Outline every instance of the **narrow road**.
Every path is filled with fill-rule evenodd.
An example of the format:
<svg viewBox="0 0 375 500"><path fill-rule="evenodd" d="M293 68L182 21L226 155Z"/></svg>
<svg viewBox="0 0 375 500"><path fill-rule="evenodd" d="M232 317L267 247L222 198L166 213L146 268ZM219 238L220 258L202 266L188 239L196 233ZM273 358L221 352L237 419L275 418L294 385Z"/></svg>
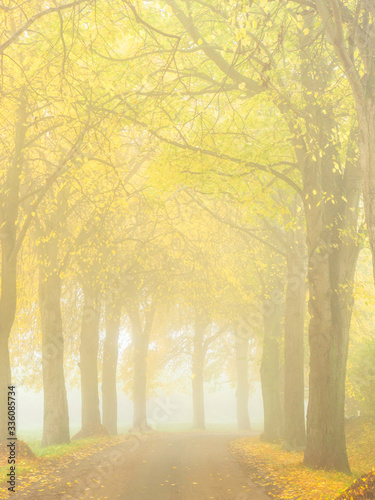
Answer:
<svg viewBox="0 0 375 500"><path fill-rule="evenodd" d="M158 437L149 442L149 447L138 460L135 466L130 480L124 484L124 491L116 499L118 500L265 500L269 498L248 479L236 460L227 449L228 443L239 436L231 434L185 433L187 434L171 434ZM121 476L121 469L117 472Z"/></svg>
<svg viewBox="0 0 375 500"><path fill-rule="evenodd" d="M185 432L187 433L153 433L145 435L127 437L86 457L73 456L67 460L63 458L58 461L46 461L41 465L35 464L36 469L30 478L26 477L17 482L17 493L7 495L5 490L0 493L0 498L7 498L27 500L216 500L265 500L270 498L260 489L252 483L236 460L228 450L229 442L242 436L238 434Z"/></svg>

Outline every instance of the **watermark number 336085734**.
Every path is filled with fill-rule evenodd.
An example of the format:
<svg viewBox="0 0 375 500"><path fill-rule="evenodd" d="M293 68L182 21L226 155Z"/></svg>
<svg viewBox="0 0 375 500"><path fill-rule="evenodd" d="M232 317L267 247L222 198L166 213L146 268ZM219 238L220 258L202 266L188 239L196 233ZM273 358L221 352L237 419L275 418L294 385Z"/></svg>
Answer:
<svg viewBox="0 0 375 500"><path fill-rule="evenodd" d="M7 482L9 491L15 492L16 482L16 445L17 441L16 432L16 397L15 386L8 386L8 436L7 440L8 458L9 471L7 474L8 479Z"/></svg>

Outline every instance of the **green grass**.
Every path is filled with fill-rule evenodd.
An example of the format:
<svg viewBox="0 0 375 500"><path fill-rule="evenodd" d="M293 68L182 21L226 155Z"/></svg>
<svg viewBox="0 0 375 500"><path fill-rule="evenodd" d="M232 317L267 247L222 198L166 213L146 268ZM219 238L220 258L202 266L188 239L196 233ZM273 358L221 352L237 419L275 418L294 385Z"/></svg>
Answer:
<svg viewBox="0 0 375 500"><path fill-rule="evenodd" d="M18 439L25 440L33 452L37 457L41 457L48 459L59 458L71 454L102 441L103 441L103 437L97 437L87 438L71 442L70 444L55 445L41 448L41 444L40 439L36 439L37 432L27 433L30 438L26 441L24 433L19 433ZM30 471L34 465L32 462L27 462L23 460L17 460L17 475L18 477L24 473ZM7 480L7 475L9 471L9 466L0 467L0 483Z"/></svg>
<svg viewBox="0 0 375 500"><path fill-rule="evenodd" d="M30 442L28 443L33 452L39 457L51 458L60 457L72 453L81 449L87 446L95 444L104 439L101 437L95 437L91 438L87 438L75 441L71 441L71 443L67 444L55 445L41 448L40 441L34 442Z"/></svg>

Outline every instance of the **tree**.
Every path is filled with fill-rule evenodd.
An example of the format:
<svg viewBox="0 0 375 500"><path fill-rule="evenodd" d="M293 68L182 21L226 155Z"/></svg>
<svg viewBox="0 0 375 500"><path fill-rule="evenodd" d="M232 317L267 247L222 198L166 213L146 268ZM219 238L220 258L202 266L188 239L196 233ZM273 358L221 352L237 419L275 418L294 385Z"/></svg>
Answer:
<svg viewBox="0 0 375 500"><path fill-rule="evenodd" d="M284 429L283 436L285 449L303 449L306 444L304 397L305 392L304 373L304 343L306 296L306 253L305 234L302 228L303 223L301 205L301 200L296 196L292 214L296 219L295 227L286 231L286 249L287 279L285 313L285 347L284 352L285 366L284 375L285 379L284 394Z"/></svg>
<svg viewBox="0 0 375 500"><path fill-rule="evenodd" d="M61 307L61 291L62 285L60 259L61 254L60 249L62 245L61 227L65 220L67 207L61 191L57 195L57 205L54 212L44 221L38 221L38 238L36 242L38 251L39 263L39 305L41 317L42 343L42 359L44 402L44 413L42 447L70 442L68 405L64 371L64 348L63 327Z"/></svg>
<svg viewBox="0 0 375 500"><path fill-rule="evenodd" d="M236 336L235 341L236 372L237 376L236 398L237 412L237 417L238 429L246 431L251 429L251 427L248 407L249 391L249 371L248 367L249 361L248 357L249 339Z"/></svg>
<svg viewBox="0 0 375 500"><path fill-rule="evenodd" d="M106 333L103 350L102 385L102 423L110 435L117 435L117 373L118 351L118 343L121 317L122 301L118 300L106 303L105 308L105 319Z"/></svg>
<svg viewBox="0 0 375 500"><path fill-rule="evenodd" d="M98 370L99 329L100 323L101 308L100 295L98 289L98 284L89 280L85 275L83 286L83 303L80 350L80 360L79 364L81 379L82 419L82 432L84 433L95 426L99 426L101 422L99 403Z"/></svg>
<svg viewBox="0 0 375 500"><path fill-rule="evenodd" d="M147 421L146 399L147 391L147 356L152 328L156 307L153 303L142 302L137 288L133 287L132 296L127 302L125 306L132 326L132 332L134 363L133 398L134 409L133 422L133 429L143 431L148 428Z"/></svg>
<svg viewBox="0 0 375 500"><path fill-rule="evenodd" d="M225 152L219 153L215 144L211 144L212 136L201 144L190 144L185 133L185 141L172 140L159 133L154 133L161 139L183 149L199 151L203 154L240 164L269 173L282 180L303 197L305 211L309 252L310 327L309 331L311 355L310 388L306 457L306 464L348 471L344 429L344 394L347 341L351 317L344 312L352 309L350 295L340 291L350 289L355 267L355 235L357 207L361 181L355 161L355 134L339 116L339 107L325 99L329 86L335 79L334 61L324 57L319 51L312 51L319 43L316 35L312 44L314 30L312 14L298 6L301 11L287 12L298 21L287 32L281 25L283 5L265 6L253 5L253 10L244 11L241 5L219 9L194 4L196 11L186 14L180 4L172 0L167 0L168 4L190 38L211 63L201 63L197 80L209 80L217 90L221 90L219 73L212 69L213 65L224 75L224 81L230 80L236 84L245 100L268 91L289 129L290 144L294 147L296 164L289 162L289 170L283 173L264 162L250 162L243 158L234 158ZM226 27L235 49L229 52L234 62L229 64L219 42L215 44L215 22ZM272 30L267 43L264 30L259 28L256 35L249 32L248 27L255 18L259 27L270 18L279 29ZM283 61L285 44L290 44L298 50L299 58L288 58L289 66L280 67L278 61ZM341 148L332 132L336 128L340 129L351 148ZM326 297L333 293L334 300L328 313ZM295 175L296 166L301 175L302 189ZM317 262L323 249L327 253L326 258ZM332 323L339 325L340 334L335 334ZM322 349L328 355L324 362L320 354ZM211 24L202 23L205 16L209 16ZM295 97L291 92L294 87L296 91ZM342 233L348 236L342 240ZM343 300L345 307L339 305Z"/></svg>
<svg viewBox="0 0 375 500"><path fill-rule="evenodd" d="M6 399L7 387L11 382L11 374L9 358L9 339L16 314L17 298L17 272L18 256L39 206L57 179L64 175L72 159L77 156L77 149L84 136L81 129L70 143L71 148L62 148L64 152L50 163L56 167L41 179L33 171L26 184L21 183L26 176L27 165L31 158L31 152L54 129L63 127L63 123L48 114L48 105L52 97L51 92L46 90L50 81L55 77L44 70L35 72L30 62L35 56L35 41L41 49L45 40L40 41L36 27L51 14L73 8L85 2L78 1L41 10L39 2L29 2L26 9L18 5L0 11L0 15L8 21L11 32L2 33L4 40L0 45L0 51L7 61L2 67L3 95L7 117L2 120L2 131L4 135L1 158L3 180L0 201L1 251L0 341L0 442L7 437L6 421ZM24 34L32 24L35 29L25 40ZM72 138L73 126L66 134L68 141ZM33 47L26 56L25 43ZM60 32L52 29L54 37L60 38ZM69 110L65 116L68 123ZM43 154L41 163L47 158ZM51 16L55 21L57 16ZM7 26L3 21L1 26ZM49 25L53 28L54 22ZM39 98L44 95L44 99Z"/></svg>
<svg viewBox="0 0 375 500"><path fill-rule="evenodd" d="M375 49L374 24L375 16L375 9L370 0L362 2L353 2L353 5L345 5L339 0L315 0L315 4L320 15L323 25L331 40L338 58L344 70L351 87L355 100L358 120L360 157L363 180L363 191L367 225L372 253L374 276L375 281L375 150L375 68L372 60Z"/></svg>

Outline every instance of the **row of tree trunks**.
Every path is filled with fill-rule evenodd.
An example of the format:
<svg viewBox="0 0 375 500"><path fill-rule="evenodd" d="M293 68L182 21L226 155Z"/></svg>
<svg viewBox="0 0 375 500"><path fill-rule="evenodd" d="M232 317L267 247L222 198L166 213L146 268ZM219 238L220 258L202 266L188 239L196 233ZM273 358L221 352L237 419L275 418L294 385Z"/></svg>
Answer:
<svg viewBox="0 0 375 500"><path fill-rule="evenodd" d="M287 230L283 237L278 233L285 254L286 266L286 289L284 297L283 286L274 279L275 285L273 289L269 289L272 283L262 285L267 296L263 303L263 325L264 329L263 350L261 366L261 379L264 415L264 431L261 439L271 442L284 441L284 449L289 450L304 448L306 442L305 427L304 396L304 325L306 294L306 241L305 233L302 227L301 202L299 196L295 195L293 202L289 207L291 212L286 224L290 223L291 217L297 222L295 228ZM282 366L280 355L284 345L284 365ZM282 322L284 314L284 337ZM282 386L282 374L284 378L284 385Z"/></svg>
<svg viewBox="0 0 375 500"><path fill-rule="evenodd" d="M335 468L346 473L349 469L346 451L344 425L344 393L349 324L352 305L350 295L343 292L352 286L350 279L356 249L349 253L349 248L355 247L356 225L353 220L357 210L352 202L342 206L347 198L345 190L346 165L342 165L342 146L332 132L346 127L350 117L342 117L334 101L329 102L320 96L330 97L337 76L332 70L336 63L335 57L329 57L317 48L319 43L324 43L321 27L317 27L314 7L318 8L324 29L328 32L353 90L358 112L359 136L366 217L375 271L375 69L372 56L375 50L375 41L372 35L373 6L370 0L346 9L353 18L353 23L347 23L348 16L341 13L342 2L334 0L316 0L309 3L309 7L300 11L304 24L300 37L299 52L301 64L299 75L304 107L292 98L286 82L284 97L280 88L281 80L277 78L269 88L277 89L275 102L287 122L291 121L295 127L291 127L291 141L296 149L296 156L302 175L303 188L302 193L306 217L308 246L309 310L311 318L309 328L310 358L310 386L307 422L307 446L305 454L305 462L313 467ZM244 81L246 75L235 71L206 39L201 51L233 82ZM195 43L201 36L192 15L186 14L174 0L167 0L176 17ZM247 80L245 87L255 93L266 90ZM342 236L352 232L352 242L346 243L336 236L338 227ZM354 190L358 193L358 176L354 175ZM353 48L358 48L358 57L352 58ZM338 208L345 211L344 218ZM345 251L339 250L343 246L347 247ZM297 71L292 78L299 76Z"/></svg>
<svg viewBox="0 0 375 500"><path fill-rule="evenodd" d="M220 328L217 333L205 339L205 331L209 325L209 321L204 313L196 312L195 316L193 341L192 364L192 392L193 414L193 428L199 430L204 430L206 427L204 393L204 372L207 349L210 344L223 333L226 331L227 327ZM249 390L248 371L248 357L249 339L235 336L235 360L237 380L236 395L236 404L238 428L241 430L251 430L248 405Z"/></svg>
<svg viewBox="0 0 375 500"><path fill-rule="evenodd" d="M48 243L38 247L43 253L41 261L49 263L48 268L40 267L39 295L41 318L42 333L44 405L44 420L42 446L46 446L69 442L69 421L63 362L64 346L61 310L61 280L58 275L57 266L57 240L50 239ZM80 356L81 389L82 407L82 431L93 425L101 424L99 404L98 371L97 367L98 357L100 314L100 299L99 294L93 287L85 286L81 331ZM117 400L116 383L118 340L121 310L121 305L117 304L107 304L106 335L103 353L103 423L109 434L117 435Z"/></svg>

